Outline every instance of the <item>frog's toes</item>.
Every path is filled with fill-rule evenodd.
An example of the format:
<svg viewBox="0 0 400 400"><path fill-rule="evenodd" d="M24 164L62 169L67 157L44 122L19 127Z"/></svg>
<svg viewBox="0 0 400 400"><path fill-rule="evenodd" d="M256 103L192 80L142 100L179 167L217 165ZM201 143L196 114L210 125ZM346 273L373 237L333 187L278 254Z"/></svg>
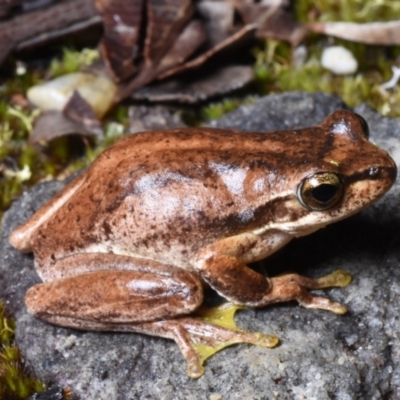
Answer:
<svg viewBox="0 0 400 400"><path fill-rule="evenodd" d="M187 328L191 335L192 339L192 346L200 360L200 366L207 359L224 348L233 344L246 343L269 348L276 347L279 343L279 338L273 335L269 335L258 332L250 332L244 331L237 327L234 320L234 316L237 310L245 308L242 306L226 303L220 306L209 308L202 306L196 312L196 317L187 321ZM191 371L189 375L193 377L196 374L191 370L198 367L193 365L188 367Z"/></svg>
<svg viewBox="0 0 400 400"><path fill-rule="evenodd" d="M351 283L352 277L347 271L341 270L337 270L326 276L316 279L320 286L320 288L331 287L344 287Z"/></svg>
<svg viewBox="0 0 400 400"><path fill-rule="evenodd" d="M341 315L347 313L347 308L341 304L334 302L336 303L332 303L332 306L329 311L331 311L336 314Z"/></svg>
<svg viewBox="0 0 400 400"><path fill-rule="evenodd" d="M347 312L347 308L341 304L336 302L333 302L326 298L320 297L314 297L309 295L297 300L301 305L306 308L312 308L330 311L336 314L344 314Z"/></svg>
<svg viewBox="0 0 400 400"><path fill-rule="evenodd" d="M256 339L252 344L256 345L263 347L270 348L276 347L279 343L280 341L278 337L274 335L268 335L258 332L255 333Z"/></svg>
<svg viewBox="0 0 400 400"><path fill-rule="evenodd" d="M197 379L201 377L204 373L205 369L204 368L201 364L195 363L188 363L187 371L187 375L191 378L193 379Z"/></svg>

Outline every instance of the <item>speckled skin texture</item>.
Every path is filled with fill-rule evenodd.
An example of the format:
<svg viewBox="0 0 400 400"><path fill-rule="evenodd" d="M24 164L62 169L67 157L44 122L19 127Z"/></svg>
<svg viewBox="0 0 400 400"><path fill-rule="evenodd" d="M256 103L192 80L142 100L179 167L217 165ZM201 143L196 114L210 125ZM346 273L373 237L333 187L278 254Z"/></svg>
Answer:
<svg viewBox="0 0 400 400"><path fill-rule="evenodd" d="M346 304L351 312L346 316L338 316L320 311L302 309L293 304L271 307L258 311L245 311L238 317L239 324L247 329L277 334L282 339L282 346L273 350L242 346L226 350L210 360L204 376L195 382L185 377L185 368L178 350L168 342L139 335L86 333L55 327L28 316L21 305L27 287L38 281L32 269L32 258L11 250L3 237L28 216L29 207L38 207L33 197L24 196L5 217L1 246L2 260L0 282L2 296L17 317L19 325L17 336L29 364L35 365L40 376L72 387L81 399L126 398L186 399L209 398L213 394L221 394L223 399L262 398L293 399L309 398L322 399L340 398L395 399L400 395L399 347L398 334L400 329L396 310L399 306L398 239L398 190L397 185L383 200L360 215L304 238L294 241L278 254L268 259L266 268L273 275L292 270L316 277L330 272L338 267L350 270L355 280L348 288L331 291L328 296ZM238 129L236 117L246 113L245 124L249 124L249 115L253 111L255 124L263 111L266 121L268 113L291 110L293 128L302 115L307 126L318 122L309 120L311 115L321 119L340 104L337 99L328 96L291 94L263 99L256 105L239 110L232 115L231 124ZM397 156L397 141L393 136L399 133L399 122L381 118L364 107L358 110L370 123L372 139ZM37 198L43 202L47 189L37 188ZM290 125L289 117L282 116L281 121ZM266 129L278 129L283 127L278 125Z"/></svg>

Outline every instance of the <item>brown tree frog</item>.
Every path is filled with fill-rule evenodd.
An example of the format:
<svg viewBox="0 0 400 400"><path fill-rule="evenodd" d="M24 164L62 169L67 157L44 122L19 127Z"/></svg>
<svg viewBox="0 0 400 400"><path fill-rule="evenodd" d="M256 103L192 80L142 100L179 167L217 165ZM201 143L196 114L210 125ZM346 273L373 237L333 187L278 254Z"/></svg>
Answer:
<svg viewBox="0 0 400 400"><path fill-rule="evenodd" d="M43 282L31 288L25 297L28 312L54 324L86 330L129 331L175 339L188 363L188 375L195 378L202 375L204 357L198 349L204 345L219 348L232 343L246 342L266 346L276 345L277 340L274 336L242 331L226 323L216 323L192 315L202 306L204 284L208 285L233 304L248 307L263 307L272 303L296 300L305 307L329 310L340 314L346 311L344 306L324 298L311 296L308 290L349 284L350 276L342 270L316 280L293 274L270 278L255 272L247 264L267 257L295 238L309 234L331 223L350 216L375 202L392 186L397 172L395 163L387 153L368 141L368 127L363 118L348 111L338 109L321 124L313 128L264 133L252 133L206 128L193 128L135 134L122 139L99 156L92 165L11 234L10 243L21 251L34 253L36 269Z"/></svg>

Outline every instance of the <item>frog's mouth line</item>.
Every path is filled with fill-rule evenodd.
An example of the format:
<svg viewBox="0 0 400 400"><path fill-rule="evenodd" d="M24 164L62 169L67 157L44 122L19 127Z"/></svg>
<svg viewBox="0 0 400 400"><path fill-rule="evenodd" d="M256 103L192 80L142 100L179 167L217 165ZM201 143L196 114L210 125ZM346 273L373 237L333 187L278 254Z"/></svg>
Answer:
<svg viewBox="0 0 400 400"><path fill-rule="evenodd" d="M327 224L323 224L316 227L311 228L304 230L299 229L298 231L292 230L294 231L288 231L289 234L297 238L301 237L306 236L315 232L319 230L320 229L324 228L328 225Z"/></svg>

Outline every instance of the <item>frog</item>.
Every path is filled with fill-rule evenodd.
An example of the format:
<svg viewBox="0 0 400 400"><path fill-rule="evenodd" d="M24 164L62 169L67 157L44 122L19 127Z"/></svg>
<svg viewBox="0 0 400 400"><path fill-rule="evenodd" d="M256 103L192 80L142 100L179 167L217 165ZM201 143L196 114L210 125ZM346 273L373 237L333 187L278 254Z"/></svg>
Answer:
<svg viewBox="0 0 400 400"><path fill-rule="evenodd" d="M341 109L333 112L320 124L309 128L264 132L250 132L204 127L193 127L133 134L125 137L104 151L90 166L10 234L9 242L22 252L33 252L35 268L42 282L27 290L25 301L28 312L52 324L82 330L140 333L175 340L187 362L187 374L196 379L204 373L204 357L200 349L209 346L210 354L232 343L247 343L274 348L280 341L275 335L244 331L221 316L225 312L233 316L235 309L265 307L276 303L294 301L307 308L327 310L337 314L346 313L346 306L323 297L313 296L310 291L330 287L343 287L351 282L350 273L340 270L319 278L311 278L292 272L273 277L261 273L248 264L265 259L296 238L304 236L361 211L381 198L394 183L397 172L396 164L388 153L369 141L369 128L364 118L348 110ZM209 287L227 301L226 306L208 313L201 310Z"/></svg>

